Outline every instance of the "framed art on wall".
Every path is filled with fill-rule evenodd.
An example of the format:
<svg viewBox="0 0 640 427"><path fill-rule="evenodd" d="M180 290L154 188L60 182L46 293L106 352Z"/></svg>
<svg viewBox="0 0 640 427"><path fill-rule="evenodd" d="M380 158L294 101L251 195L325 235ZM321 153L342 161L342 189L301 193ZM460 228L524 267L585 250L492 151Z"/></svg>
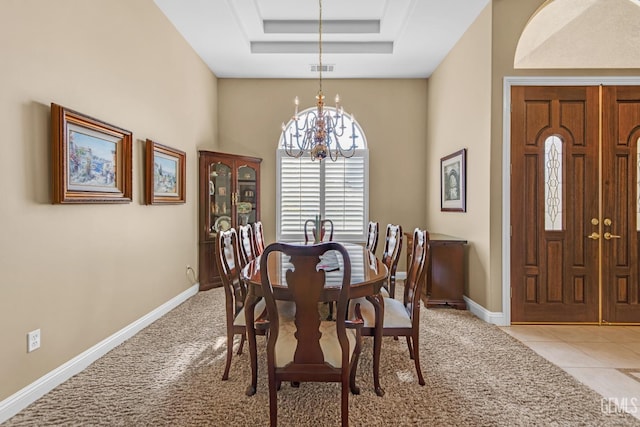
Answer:
<svg viewBox="0 0 640 427"><path fill-rule="evenodd" d="M51 107L52 137L52 169L53 203L59 204L76 203L129 203L132 199L132 136L131 132L53 103Z"/></svg>
<svg viewBox="0 0 640 427"><path fill-rule="evenodd" d="M440 166L441 168L440 176L441 184L441 211L462 212L466 212L466 149L462 149L445 157L441 158Z"/></svg>
<svg viewBox="0 0 640 427"><path fill-rule="evenodd" d="M157 143L147 138L145 145L145 204L178 204L185 203L186 154L182 151Z"/></svg>

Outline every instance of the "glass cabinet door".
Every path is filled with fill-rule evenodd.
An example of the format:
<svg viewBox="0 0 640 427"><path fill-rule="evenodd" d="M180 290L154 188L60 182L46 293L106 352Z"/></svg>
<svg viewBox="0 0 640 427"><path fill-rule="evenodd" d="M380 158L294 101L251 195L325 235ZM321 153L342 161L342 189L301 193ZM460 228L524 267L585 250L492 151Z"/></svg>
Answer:
<svg viewBox="0 0 640 427"><path fill-rule="evenodd" d="M243 225L255 223L257 218L256 211L257 207L256 203L257 189L257 172L255 168L247 165L241 165L238 169L237 179L238 178L236 213L237 211L237 219L236 224Z"/></svg>
<svg viewBox="0 0 640 427"><path fill-rule="evenodd" d="M232 210L233 192L231 174L232 170L230 166L221 162L211 163L209 170L209 227L210 233L215 234L219 231L224 231L232 228Z"/></svg>

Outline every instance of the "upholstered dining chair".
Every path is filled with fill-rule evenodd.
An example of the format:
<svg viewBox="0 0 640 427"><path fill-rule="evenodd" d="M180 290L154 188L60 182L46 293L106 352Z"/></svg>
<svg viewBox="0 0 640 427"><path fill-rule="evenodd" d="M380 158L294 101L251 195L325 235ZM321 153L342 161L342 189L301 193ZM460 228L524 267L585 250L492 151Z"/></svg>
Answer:
<svg viewBox="0 0 640 427"><path fill-rule="evenodd" d="M274 243L267 246L260 259L262 290L268 313L267 366L268 373L270 420L271 426L277 426L277 392L282 382L341 382L341 420L343 427L348 425L349 388L353 394L359 393L355 378L360 350L362 319L346 320L350 294L351 264L347 250L338 242L326 242L311 246ZM268 271L268 259L278 253L289 258L290 268L283 267L287 288L272 287ZM336 251L343 260L340 271L328 273L316 267L321 261L320 257L330 251ZM337 300L337 321L322 321L320 311L321 301ZM285 298L285 291L295 306L293 318L287 318L288 313L282 313L276 301ZM353 311L359 317L359 306ZM330 284L325 286L330 276Z"/></svg>
<svg viewBox="0 0 640 427"><path fill-rule="evenodd" d="M254 237L253 230L250 224L246 224L248 225L239 226L237 232L239 240L240 265L244 267L248 263L256 258Z"/></svg>
<svg viewBox="0 0 640 427"><path fill-rule="evenodd" d="M423 270L428 267L429 253L429 234L426 230L414 229L412 253L411 259L404 285L404 292L402 301L389 297L384 299L383 336L405 336L407 343L410 358L414 360L419 385L425 385L420 365L419 354L419 331L420 301L423 283L421 279ZM355 305L360 304L361 313L364 321L362 336L375 336L375 311L373 305L364 298L358 298L351 301L352 307L349 312L354 312Z"/></svg>
<svg viewBox="0 0 640 427"><path fill-rule="evenodd" d="M397 265L401 254L403 241L403 233L401 225L392 224L388 224L386 228L385 242L384 251L382 257L382 262L388 267L388 279L382 289L383 296L393 298L395 298L395 290Z"/></svg>
<svg viewBox="0 0 640 427"><path fill-rule="evenodd" d="M378 241L379 227L379 223L377 222L369 221L368 225L367 238L366 242L365 247L375 254L377 246Z"/></svg>
<svg viewBox="0 0 640 427"><path fill-rule="evenodd" d="M264 250L265 246L264 233L262 221L258 221L253 224L253 233L254 253L256 257L261 255Z"/></svg>
<svg viewBox="0 0 640 427"><path fill-rule="evenodd" d="M222 380L228 379L232 359L234 335L241 335L240 343L237 354L242 354L243 346L246 339L246 325L244 307L247 291L246 287L240 276L241 264L239 258L238 238L236 229L232 228L218 233L218 247L217 260L225 294L225 307L227 331L226 363ZM260 300L256 305L254 311L255 319L259 319L265 311L264 300ZM264 334L264 329L256 332Z"/></svg>
<svg viewBox="0 0 640 427"><path fill-rule="evenodd" d="M320 242L329 241L333 241L334 229L334 225L332 220L328 219L321 220ZM305 221L304 228L305 243L314 242L315 230L315 221L311 219Z"/></svg>

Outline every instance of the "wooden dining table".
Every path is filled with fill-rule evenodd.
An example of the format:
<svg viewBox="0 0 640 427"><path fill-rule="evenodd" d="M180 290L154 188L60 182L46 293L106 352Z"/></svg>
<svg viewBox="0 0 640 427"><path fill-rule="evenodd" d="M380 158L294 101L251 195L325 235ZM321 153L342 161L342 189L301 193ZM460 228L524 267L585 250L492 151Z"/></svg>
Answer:
<svg viewBox="0 0 640 427"><path fill-rule="evenodd" d="M382 341L382 324L384 312L384 301L380 291L381 287L388 276L388 268L372 252L360 245L351 243L342 243L348 252L351 264L351 285L350 294L351 298L366 297L374 306L376 317L376 326L374 338L373 361L373 375L375 392L379 396L384 396L384 391L380 385L379 377L380 357ZM262 296L260 264L260 256L243 267L242 276L248 287L245 310L251 369L251 383L246 391L247 396L255 395L257 388L257 374L258 368L254 308ZM268 274L273 287L285 291L280 293L286 298L287 293L286 272L291 266L286 256L278 252L274 252L268 259ZM325 290L340 286L342 279L342 274L335 268L325 268ZM325 301L329 302L332 298L327 291ZM336 257L337 262L342 262L340 257Z"/></svg>

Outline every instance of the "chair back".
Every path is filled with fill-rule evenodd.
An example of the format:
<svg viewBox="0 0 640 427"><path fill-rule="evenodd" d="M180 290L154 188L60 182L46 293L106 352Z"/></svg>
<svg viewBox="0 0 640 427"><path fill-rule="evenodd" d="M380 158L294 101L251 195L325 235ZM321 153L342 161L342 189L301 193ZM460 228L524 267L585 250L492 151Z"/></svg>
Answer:
<svg viewBox="0 0 640 427"><path fill-rule="evenodd" d="M405 281L403 302L412 320L414 326L419 322L420 302L425 276L423 273L428 268L429 258L429 233L425 230L421 230L417 227L414 231L412 251L407 273L407 277Z"/></svg>
<svg viewBox="0 0 640 427"><path fill-rule="evenodd" d="M251 225L247 224L248 225L239 226L238 228L239 250L242 267L256 258L254 250L254 240L253 231Z"/></svg>
<svg viewBox="0 0 640 427"><path fill-rule="evenodd" d="M402 248L403 238L403 233L401 225L392 224L388 224L386 228L385 246L382 258L382 262L387 266L389 272L388 279L384 286L387 290L391 298L395 298L396 271Z"/></svg>
<svg viewBox="0 0 640 427"><path fill-rule="evenodd" d="M247 293L245 285L240 276L241 265L239 260L238 243L238 238L236 229L232 228L218 233L218 244L217 259L219 270L225 293L226 311L228 324L233 322L235 315L243 308Z"/></svg>
<svg viewBox="0 0 640 427"><path fill-rule="evenodd" d="M365 246L368 249L372 252L375 253L377 247L379 230L379 226L378 222L369 221L368 225L367 240Z"/></svg>
<svg viewBox="0 0 640 427"><path fill-rule="evenodd" d="M351 266L348 251L338 242L325 242L313 246L295 245L283 243L274 243L267 246L260 259L262 288L269 319L269 336L267 346L268 365L291 371L293 380L296 372L300 375L297 379L301 381L308 377L315 377L322 372L335 374L343 365L348 376L349 362L349 344L345 328L346 313L350 294ZM296 340L288 350L293 352L293 358L285 368L278 360L288 360L285 354L277 354L277 351L288 352L281 345L276 348L280 332L279 321L282 316L275 301L279 298L278 290L273 288L268 273L268 260L270 255L277 251L287 256L291 265L285 272L287 287L295 306L295 322L291 323L296 329ZM322 262L321 257L333 250L342 260L341 267L338 271L329 274L339 274L338 286L325 289L327 272L317 266ZM329 323L336 331L340 346L338 359L333 355L325 354L321 345L321 327L323 323ZM329 299L337 301L337 314L335 322L324 322L321 310L325 305L320 303ZM340 371L333 381L340 381Z"/></svg>
<svg viewBox="0 0 640 427"><path fill-rule="evenodd" d="M254 249L254 253L256 257L261 255L265 248L265 244L263 226L262 221L258 221L253 224Z"/></svg>
<svg viewBox="0 0 640 427"><path fill-rule="evenodd" d="M334 227L332 220L328 219L322 219L321 222L320 242L329 241L333 241ZM316 229L315 228L315 221L311 219L305 220L304 229L305 243L314 242Z"/></svg>
<svg viewBox="0 0 640 427"><path fill-rule="evenodd" d="M341 425L348 426L348 403L349 385L353 394L358 391L355 382L360 345L361 329L363 323L359 306L356 310L357 322L347 320L347 308L350 296L351 262L347 250L338 242L322 242L314 245L295 245L283 243L273 243L267 246L260 259L261 283L269 321L269 330L267 342L267 367L269 382L270 426L277 426L277 389L282 381L301 382L338 382L342 383L341 396ZM286 287L273 287L268 272L270 260L279 253L282 264L279 270L286 280ZM337 301L337 315L335 321L323 321L327 313L322 313L327 301ZM336 260L341 267L337 270L325 271L321 265L326 263L329 256L335 264ZM294 307L276 302L281 299L292 300Z"/></svg>

